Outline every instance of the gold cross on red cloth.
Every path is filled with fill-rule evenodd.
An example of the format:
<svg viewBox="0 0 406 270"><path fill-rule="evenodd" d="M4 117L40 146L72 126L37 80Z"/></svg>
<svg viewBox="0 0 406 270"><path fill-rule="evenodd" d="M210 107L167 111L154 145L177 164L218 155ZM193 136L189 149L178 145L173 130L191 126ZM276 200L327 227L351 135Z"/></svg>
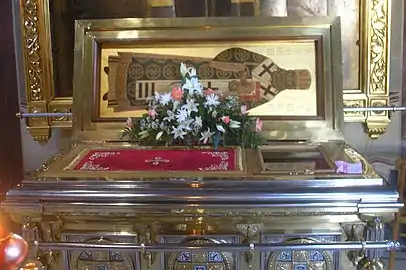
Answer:
<svg viewBox="0 0 406 270"><path fill-rule="evenodd" d="M169 163L169 160L165 159L163 159L160 157L155 157L151 160L145 160L145 163L150 163L155 166L159 165L161 163Z"/></svg>

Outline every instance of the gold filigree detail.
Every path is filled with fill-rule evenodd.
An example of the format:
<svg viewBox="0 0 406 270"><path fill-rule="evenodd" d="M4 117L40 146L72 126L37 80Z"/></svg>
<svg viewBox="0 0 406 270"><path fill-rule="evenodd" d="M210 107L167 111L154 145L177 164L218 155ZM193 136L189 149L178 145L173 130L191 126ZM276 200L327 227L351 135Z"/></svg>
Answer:
<svg viewBox="0 0 406 270"><path fill-rule="evenodd" d="M371 33L370 38L370 81L369 79L370 86L369 90L370 94L388 94L387 81L388 65L387 61L388 53L388 33L389 29L388 24L388 0L371 0L372 6L370 10L370 29Z"/></svg>
<svg viewBox="0 0 406 270"><path fill-rule="evenodd" d="M382 107L386 107L388 104L386 100L375 100L371 101L371 107L377 108ZM375 115L384 116L388 114L388 112L386 111L371 111L371 115Z"/></svg>
<svg viewBox="0 0 406 270"><path fill-rule="evenodd" d="M55 113L72 113L72 98L55 98L48 103L48 112ZM53 117L49 118L49 122L52 127L55 127L68 128L72 126L72 116L61 116L59 117Z"/></svg>
<svg viewBox="0 0 406 270"><path fill-rule="evenodd" d="M366 130L370 138L375 139L379 138L379 137L385 133L387 129L387 125L383 125L380 123L371 123L374 124L381 126L382 127L376 127L372 128L370 124L369 126L367 122Z"/></svg>
<svg viewBox="0 0 406 270"><path fill-rule="evenodd" d="M101 269L107 269L107 265L114 264L114 269L123 269L134 270L135 266L133 261L128 253L119 251L111 250L101 250L97 251L85 250L75 250L69 254L68 260L73 267L73 269L100 269L95 267L99 265L106 266L106 268ZM104 244L115 243L127 243L127 241L117 241L110 238L105 238L102 236L98 238L93 238L87 239L83 242L92 243Z"/></svg>
<svg viewBox="0 0 406 270"><path fill-rule="evenodd" d="M39 126L43 125L47 123L47 119L44 117L38 117L36 118L29 118L27 121L30 126ZM28 109L29 113L37 114L38 113L45 113L46 111L46 109L37 107L31 107Z"/></svg>
<svg viewBox="0 0 406 270"><path fill-rule="evenodd" d="M361 108L365 107L365 101L363 100L347 100L345 101L344 102L344 108ZM347 119L357 118L358 117L363 119L366 117L366 113L364 112L358 111L360 112L344 112L344 117Z"/></svg>
<svg viewBox="0 0 406 270"><path fill-rule="evenodd" d="M61 116L59 117L53 117L51 121L59 121L57 122L64 121L71 121L72 118L69 116ZM54 113L71 113L73 112L69 109L54 109L54 110L50 112Z"/></svg>
<svg viewBox="0 0 406 270"><path fill-rule="evenodd" d="M144 218L157 218L161 217L170 218L184 218L186 215L189 219L196 218L209 218L213 217L218 218L238 218L245 217L249 218L253 217L258 218L287 217L310 217L333 216L337 216L352 215L357 213L350 211L346 212L324 211L305 212L293 211L276 210L273 212L266 212L256 211L252 212L236 211L232 212L212 211L211 212L207 211L201 214L193 213L176 213L163 210L163 211L150 209L143 211L139 211L128 213L99 212L83 212L79 213L65 212L57 212L56 215L63 217L82 217L86 218L88 217L97 218L95 217L103 218L107 217L112 218L127 218L131 217Z"/></svg>
<svg viewBox="0 0 406 270"><path fill-rule="evenodd" d="M41 86L41 76L42 70L41 66L40 45L39 41L40 37L39 35L38 14L38 5L36 0L25 0L27 1L22 1L23 5L23 15L24 49L26 61L26 70L27 74L26 83L29 90L29 101L39 101L43 100L43 92Z"/></svg>
<svg viewBox="0 0 406 270"><path fill-rule="evenodd" d="M368 105L374 107L384 106L389 103L388 72L389 68L388 64L389 46L389 8L390 10L389 0L373 0L369 1L365 1L364 7L366 16L361 20L364 20L366 25L366 34L365 38L366 50L364 55L368 61L364 67L367 73L366 80L364 83L367 89ZM389 115L387 112L367 112L366 117L365 128L370 138L376 139L385 133L390 122Z"/></svg>

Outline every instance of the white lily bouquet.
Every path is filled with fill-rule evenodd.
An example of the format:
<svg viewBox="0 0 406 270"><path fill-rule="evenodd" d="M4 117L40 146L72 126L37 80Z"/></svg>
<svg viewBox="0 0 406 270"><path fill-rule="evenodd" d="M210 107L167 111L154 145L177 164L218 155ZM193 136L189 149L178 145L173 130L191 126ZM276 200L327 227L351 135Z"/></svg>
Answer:
<svg viewBox="0 0 406 270"><path fill-rule="evenodd" d="M180 71L182 78L182 86L173 88L171 92L165 93L157 93L148 100L147 113L140 119L128 118L123 135L123 140L132 141L151 146L160 145L185 145L189 146L213 144L216 150L220 144L231 146L256 147L260 141L259 133L262 128L262 121L249 116L247 112L247 105L239 102L238 97L230 96L225 97L215 92L211 89L204 89L197 76L195 69L182 63L180 67Z"/></svg>

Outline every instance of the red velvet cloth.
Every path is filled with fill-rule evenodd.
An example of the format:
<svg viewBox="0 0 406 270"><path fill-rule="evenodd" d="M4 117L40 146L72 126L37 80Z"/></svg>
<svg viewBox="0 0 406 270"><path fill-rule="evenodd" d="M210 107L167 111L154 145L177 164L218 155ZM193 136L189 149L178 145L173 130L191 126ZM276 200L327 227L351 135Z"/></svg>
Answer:
<svg viewBox="0 0 406 270"><path fill-rule="evenodd" d="M238 170L236 159L237 154L235 149L221 149L217 151L210 149L161 149L157 150L147 149L129 149L93 150L88 153L79 163L74 166L74 170L89 171L231 171Z"/></svg>

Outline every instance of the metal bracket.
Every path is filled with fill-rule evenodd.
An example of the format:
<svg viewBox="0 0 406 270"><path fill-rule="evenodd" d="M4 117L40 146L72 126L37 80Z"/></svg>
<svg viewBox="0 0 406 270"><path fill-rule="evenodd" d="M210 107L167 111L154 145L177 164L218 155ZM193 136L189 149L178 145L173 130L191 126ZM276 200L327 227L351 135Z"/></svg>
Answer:
<svg viewBox="0 0 406 270"><path fill-rule="evenodd" d="M343 112L389 112L406 111L406 107L399 107L392 106L388 107L365 107L353 108L349 107L343 108ZM51 118L66 117L70 117L74 114L70 113L24 113L20 112L16 114L16 117L20 119L29 118L42 118L46 117Z"/></svg>

